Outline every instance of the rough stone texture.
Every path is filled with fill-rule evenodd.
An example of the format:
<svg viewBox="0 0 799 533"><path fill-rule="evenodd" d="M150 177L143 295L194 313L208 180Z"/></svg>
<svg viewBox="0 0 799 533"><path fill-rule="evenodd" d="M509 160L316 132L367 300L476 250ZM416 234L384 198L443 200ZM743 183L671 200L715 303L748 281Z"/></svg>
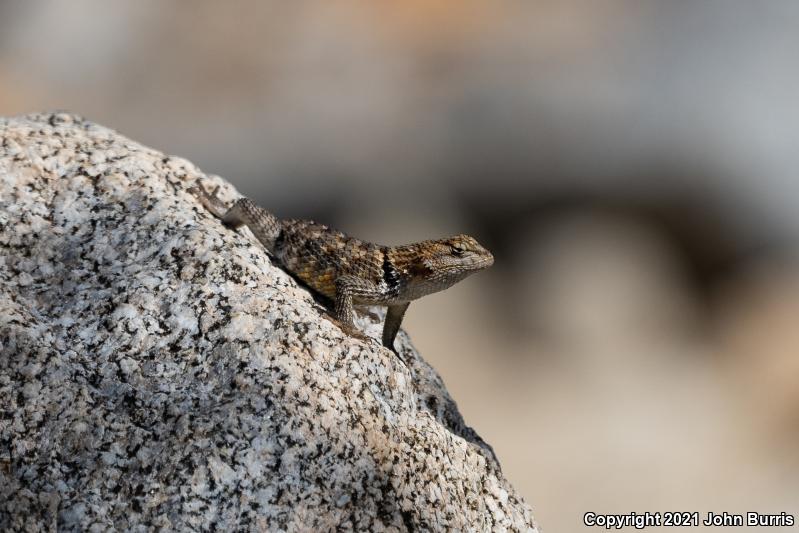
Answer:
<svg viewBox="0 0 799 533"><path fill-rule="evenodd" d="M491 449L463 421L437 373L423 361L402 332L396 342L408 366L377 342L364 343L343 334L308 291L274 264L248 232L232 232L208 215L185 190L199 178L221 184L223 197L233 199L235 190L220 178L203 174L188 161L164 155L72 114L42 114L0 121L0 530L118 530L188 529L322 531L338 528L365 530L537 530L530 510L502 474ZM380 323L366 314L358 322L371 336L379 337Z"/></svg>

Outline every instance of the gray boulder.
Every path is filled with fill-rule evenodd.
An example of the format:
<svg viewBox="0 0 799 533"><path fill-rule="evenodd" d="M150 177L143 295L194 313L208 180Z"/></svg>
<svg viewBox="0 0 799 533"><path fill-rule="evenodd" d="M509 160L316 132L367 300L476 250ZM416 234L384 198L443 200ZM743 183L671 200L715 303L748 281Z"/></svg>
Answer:
<svg viewBox="0 0 799 533"><path fill-rule="evenodd" d="M530 508L506 480L490 447L465 423L436 372L419 356L403 332L396 340L401 359L374 342L347 337L329 318L322 304L272 261L248 231L233 232L206 213L186 190L199 179L220 185L223 198L235 198L234 188L220 178L203 174L190 162L154 151L82 118L65 114L40 114L0 120L0 530L229 530L320 531L346 529L377 531L422 530L537 530ZM376 339L380 336L380 316L364 315L358 325Z"/></svg>

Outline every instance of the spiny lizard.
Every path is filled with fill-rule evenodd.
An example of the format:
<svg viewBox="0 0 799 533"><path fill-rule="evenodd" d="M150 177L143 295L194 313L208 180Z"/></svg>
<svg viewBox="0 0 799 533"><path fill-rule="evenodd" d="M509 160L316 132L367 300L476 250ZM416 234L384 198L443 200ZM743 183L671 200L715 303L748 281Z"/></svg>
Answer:
<svg viewBox="0 0 799 533"><path fill-rule="evenodd" d="M358 240L336 230L309 220L279 219L247 198L240 198L229 210L217 196L218 187L209 194L200 184L189 190L207 209L227 226L235 229L243 225L248 227L271 255L277 259L287 270L320 294L334 302L334 315L346 333L364 339L354 326L354 305L379 305L388 307L381 341L383 345L394 351L394 341L410 302L423 296L446 289L469 275L493 265L493 255L470 236L462 235L399 246L384 246Z"/></svg>

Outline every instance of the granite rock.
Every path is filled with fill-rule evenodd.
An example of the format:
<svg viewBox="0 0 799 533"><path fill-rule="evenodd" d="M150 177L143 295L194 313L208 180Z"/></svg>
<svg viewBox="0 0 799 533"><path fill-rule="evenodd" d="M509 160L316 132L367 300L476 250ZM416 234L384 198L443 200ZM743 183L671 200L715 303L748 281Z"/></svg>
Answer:
<svg viewBox="0 0 799 533"><path fill-rule="evenodd" d="M505 478L492 451L463 420L438 375L413 348L404 332L396 339L401 359L379 345L348 337L330 320L323 304L274 263L248 231L231 232L203 210L186 190L198 180L220 185L223 198L235 198L234 188L217 176L207 176L186 160L170 157L72 114L39 114L0 120L0 530L258 530L291 531L346 529L377 531L430 530L537 530L530 509ZM358 323L371 337L380 338L380 317L366 312Z"/></svg>

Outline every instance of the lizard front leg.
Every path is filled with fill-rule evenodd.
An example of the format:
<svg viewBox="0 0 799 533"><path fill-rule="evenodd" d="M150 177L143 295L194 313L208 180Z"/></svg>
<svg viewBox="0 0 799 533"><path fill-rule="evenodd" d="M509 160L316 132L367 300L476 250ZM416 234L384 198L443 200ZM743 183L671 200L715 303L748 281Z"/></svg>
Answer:
<svg viewBox="0 0 799 533"><path fill-rule="evenodd" d="M382 338L383 347L384 346L394 351L394 342L404 316L410 302L394 305L389 305L387 310Z"/></svg>
<svg viewBox="0 0 799 533"><path fill-rule="evenodd" d="M379 294L379 289L373 282L351 275L346 275L338 278L335 284L336 288L335 299L335 316L341 327L344 332L361 340L370 340L368 337L356 329L354 322L354 302L357 300L361 301L366 300L374 300Z"/></svg>

